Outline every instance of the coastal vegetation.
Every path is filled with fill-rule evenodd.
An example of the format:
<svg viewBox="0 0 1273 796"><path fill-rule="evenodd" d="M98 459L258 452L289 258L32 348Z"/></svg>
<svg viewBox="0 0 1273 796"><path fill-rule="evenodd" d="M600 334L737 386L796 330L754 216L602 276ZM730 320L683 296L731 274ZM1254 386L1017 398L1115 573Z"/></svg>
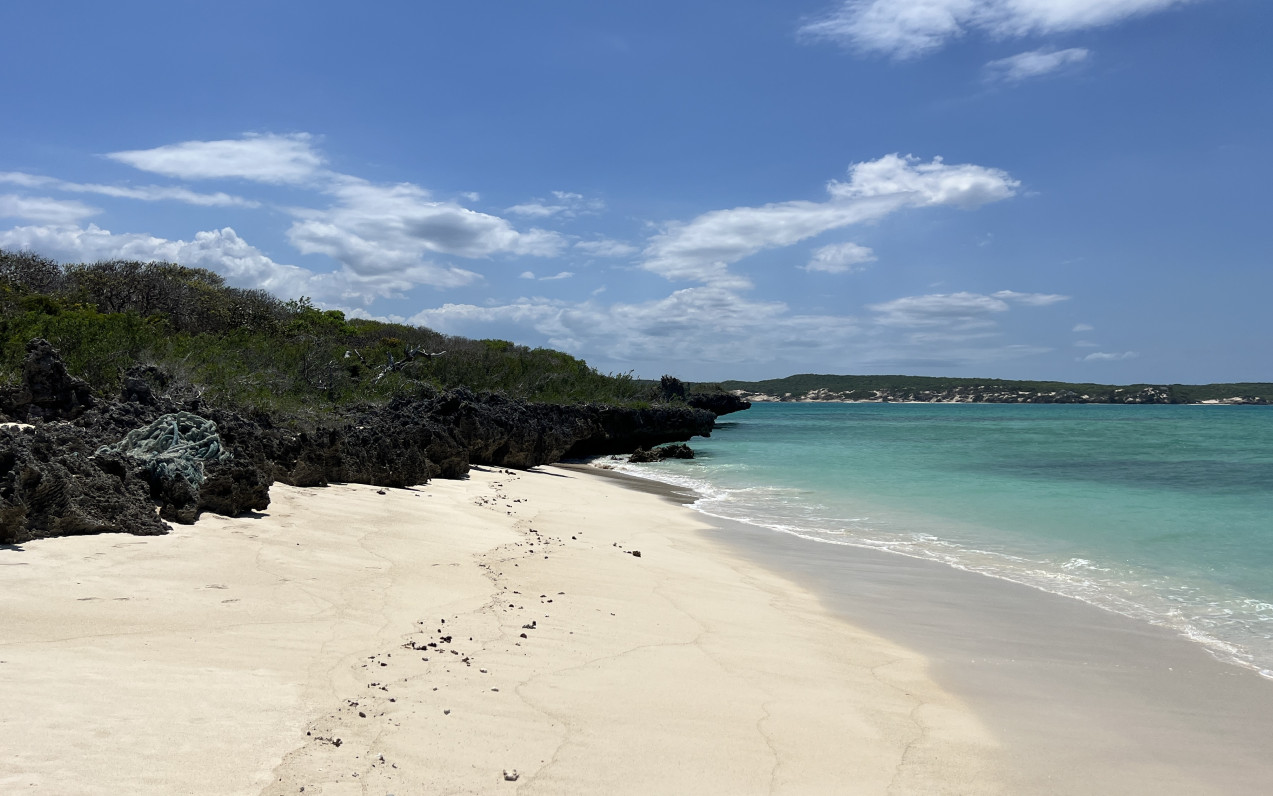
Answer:
<svg viewBox="0 0 1273 796"><path fill-rule="evenodd" d="M58 350L69 371L101 394L118 394L128 368L151 365L216 407L312 414L359 402L381 403L461 386L539 403L597 402L634 407L665 399L663 392L626 374L602 374L582 360L560 351L524 346L501 340L477 340L442 334L423 327L350 317L338 310L322 310L305 297L284 301L263 291L231 287L215 272L172 264L123 261L62 265L35 254L0 251L0 387L18 383L28 340L45 338Z"/></svg>

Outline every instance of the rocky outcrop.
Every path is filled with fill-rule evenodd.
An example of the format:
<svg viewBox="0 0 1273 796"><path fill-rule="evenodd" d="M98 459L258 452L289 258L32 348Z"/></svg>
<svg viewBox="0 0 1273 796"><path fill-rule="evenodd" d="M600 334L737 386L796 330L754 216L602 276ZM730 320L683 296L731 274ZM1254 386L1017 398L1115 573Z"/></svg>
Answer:
<svg viewBox="0 0 1273 796"><path fill-rule="evenodd" d="M584 405L580 407L571 407L583 415L590 428L590 432L572 444L563 458L572 458L623 453L668 442L684 442L695 436L710 436L716 416L705 410L674 406L655 406L643 409L630 409L606 406Z"/></svg>
<svg viewBox="0 0 1273 796"><path fill-rule="evenodd" d="M11 417L24 421L41 420L74 419L95 404L88 384L70 375L55 348L47 340L36 338L27 344L27 356L23 363L22 384L15 389L11 388L0 394L0 410Z"/></svg>
<svg viewBox="0 0 1273 796"><path fill-rule="evenodd" d="M152 502L149 484L123 455L111 452L95 456L98 441L93 432L65 422L51 422L24 429L0 428L0 543L13 544L43 537L112 532L152 535L165 533L168 527L161 521Z"/></svg>
<svg viewBox="0 0 1273 796"><path fill-rule="evenodd" d="M669 459L695 459L695 453L689 446L682 443L676 443L670 445L662 446L651 449L638 449L629 456L628 463L643 463L660 462Z"/></svg>
<svg viewBox="0 0 1273 796"><path fill-rule="evenodd" d="M570 457L622 453L711 434L715 414L681 404L637 409L598 405L538 404L459 389L352 410L319 424L300 429L262 413L249 416L203 406L196 394L179 392L165 375L151 368L129 370L118 402L97 400L69 375L54 349L43 341L32 341L29 376L0 406L11 416L34 421L29 427L0 427L0 542L15 543L48 536L115 531L145 534L165 533L164 520L190 524L205 510L231 516L268 507L268 486L276 480L301 487L348 481L396 488L422 484L432 478L461 478L473 464L524 469ZM140 448L170 436L179 444L198 437L197 478L188 467L157 466L157 457L170 456L168 446L154 456Z"/></svg>
<svg viewBox="0 0 1273 796"><path fill-rule="evenodd" d="M724 392L700 393L688 396L687 403L692 407L709 411L718 416L749 409L752 405L749 401L736 394Z"/></svg>

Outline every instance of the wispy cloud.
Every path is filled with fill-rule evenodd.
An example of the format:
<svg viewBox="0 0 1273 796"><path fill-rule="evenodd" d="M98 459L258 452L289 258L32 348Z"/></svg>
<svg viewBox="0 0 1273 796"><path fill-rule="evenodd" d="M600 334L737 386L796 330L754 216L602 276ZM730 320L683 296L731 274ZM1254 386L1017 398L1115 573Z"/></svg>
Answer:
<svg viewBox="0 0 1273 796"><path fill-rule="evenodd" d="M831 180L827 186L828 200L823 202L800 200L708 212L688 222L671 222L648 242L642 266L669 279L747 287L747 280L729 272L728 265L763 250L789 246L825 232L855 224L877 220L904 208L947 206L970 208L1011 197L1019 184L1004 171L970 164L948 165L939 157L925 164L912 156L891 155L850 166L848 181Z"/></svg>
<svg viewBox="0 0 1273 796"><path fill-rule="evenodd" d="M520 274L520 278L529 280L544 281L551 281L568 279L574 276L574 272L564 271L558 272L557 274L548 276L538 276L532 271L525 271Z"/></svg>
<svg viewBox="0 0 1273 796"><path fill-rule="evenodd" d="M985 79L989 82L1006 83L1015 83L1060 71L1086 61L1090 55L1090 51L1084 48L1071 48L1060 50L1035 50L1021 53L987 63L984 68Z"/></svg>
<svg viewBox="0 0 1273 796"><path fill-rule="evenodd" d="M1160 11L1197 0L841 0L830 11L803 24L798 31L805 39L830 41L864 53L885 55L901 59L918 57L938 49L951 40L975 31L1000 39L1080 30L1113 24L1132 17Z"/></svg>
<svg viewBox="0 0 1273 796"><path fill-rule="evenodd" d="M1028 294L1004 291L988 295L967 293L906 297L870 307L867 316L796 313L784 302L753 299L727 286L711 284L677 290L666 297L642 302L619 302L607 305L592 299L580 302L541 298L523 298L501 305L448 304L418 313L411 321L456 334L482 335L492 328L515 330L524 337L541 336L547 344L572 350L598 362L682 362L702 373L705 366L752 366L781 362L784 367L848 367L865 363L892 363L930 367L957 366L1030 356L1049 349L1004 342L993 318L1014 309L1036 307L1062 299L1051 294Z"/></svg>
<svg viewBox="0 0 1273 796"><path fill-rule="evenodd" d="M61 200L48 197L35 197L6 194L0 196L0 217L18 218L44 224L64 225L77 223L100 212L98 209L73 200Z"/></svg>
<svg viewBox="0 0 1273 796"><path fill-rule="evenodd" d="M1093 352L1083 357L1078 361L1091 362L1119 361L1133 359L1139 357L1139 353L1135 351L1126 351L1121 353L1101 352Z"/></svg>
<svg viewBox="0 0 1273 796"><path fill-rule="evenodd" d="M993 326L993 316L1009 311L1012 304L1039 307L1067 300L1067 295L1024 293L1005 290L988 295L966 292L910 296L872 305L868 308L876 313L877 322L886 326L901 327L941 327L953 330L965 330Z"/></svg>
<svg viewBox="0 0 1273 796"><path fill-rule="evenodd" d="M49 177L21 172L0 172L0 182L26 187L31 187L71 193L85 193L117 198L125 198L146 201L175 201L200 206L236 206L250 208L260 207L262 203L221 192L211 193L202 193L178 186L119 186L72 182Z"/></svg>
<svg viewBox="0 0 1273 796"><path fill-rule="evenodd" d="M621 241L605 238L576 241L573 245L574 249L582 252L587 255L598 257L610 257L615 258L632 256L641 250L637 247Z"/></svg>
<svg viewBox="0 0 1273 796"><path fill-rule="evenodd" d="M1079 333L1085 332L1094 331L1095 327L1090 324L1084 323L1079 323L1072 328L1072 332Z"/></svg>
<svg viewBox="0 0 1273 796"><path fill-rule="evenodd" d="M140 170L181 179L241 179L271 183L297 183L307 181L324 167L326 158L316 149L314 136L304 133L286 135L263 135L249 134L237 139L206 141L190 141L147 149L111 153L107 157Z"/></svg>
<svg viewBox="0 0 1273 796"><path fill-rule="evenodd" d="M605 204L603 200L585 197L578 193L553 190L551 199L537 199L507 208L505 212L515 215L537 218L545 218L556 217L564 219L570 219L585 215L594 215L604 210Z"/></svg>

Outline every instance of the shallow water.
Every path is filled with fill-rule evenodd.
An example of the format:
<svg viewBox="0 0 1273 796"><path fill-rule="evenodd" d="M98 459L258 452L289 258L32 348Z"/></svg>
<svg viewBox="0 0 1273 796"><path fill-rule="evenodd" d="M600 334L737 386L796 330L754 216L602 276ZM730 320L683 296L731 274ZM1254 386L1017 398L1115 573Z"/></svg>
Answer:
<svg viewBox="0 0 1273 796"><path fill-rule="evenodd" d="M939 561L1073 597L1187 634L1224 658L1273 674L1273 408L1253 407L1077 405L857 404L757 404L749 411L724 417L711 439L693 441L698 459L621 467L625 471L693 488L701 496L694 506L704 512L824 542L867 546Z"/></svg>

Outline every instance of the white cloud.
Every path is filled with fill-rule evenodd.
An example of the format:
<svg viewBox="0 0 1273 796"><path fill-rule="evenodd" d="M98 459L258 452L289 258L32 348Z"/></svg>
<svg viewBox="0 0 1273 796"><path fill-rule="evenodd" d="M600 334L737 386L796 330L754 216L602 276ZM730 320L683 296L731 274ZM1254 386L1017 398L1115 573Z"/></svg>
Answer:
<svg viewBox="0 0 1273 796"><path fill-rule="evenodd" d="M1080 323L1073 326L1072 332L1078 333L1083 332L1094 331L1095 327L1089 324L1085 323Z"/></svg>
<svg viewBox="0 0 1273 796"><path fill-rule="evenodd" d="M1095 342L1089 341L1080 340L1073 343L1074 347L1085 348L1096 348L1100 347L1100 344Z"/></svg>
<svg viewBox="0 0 1273 796"><path fill-rule="evenodd" d="M831 41L866 53L878 53L899 58L916 57L939 48L950 40L974 31L1001 38L1072 31L1113 24L1134 16L1151 13L1187 3L1192 0L842 0L828 13L803 25L798 32L807 39Z"/></svg>
<svg viewBox="0 0 1273 796"><path fill-rule="evenodd" d="M862 266L877 259L870 248L849 242L820 247L815 250L809 263L801 267L805 270L832 273L842 273L859 270L858 266Z"/></svg>
<svg viewBox="0 0 1273 796"><path fill-rule="evenodd" d="M237 178L270 183L297 183L307 181L322 169L326 159L313 146L313 137L304 133L287 135L264 135L248 134L238 139L207 141L190 141L143 150L124 151L108 154L109 158L141 170L182 179L208 179Z"/></svg>
<svg viewBox="0 0 1273 796"><path fill-rule="evenodd" d="M520 274L519 278L528 280L547 281L552 281L566 279L573 277L575 273L567 271L562 271L554 275L538 277L533 271L525 271Z"/></svg>
<svg viewBox="0 0 1273 796"><path fill-rule="evenodd" d="M459 268L439 266L425 259L433 254L452 255L468 258L483 258L498 254L553 256L566 244L557 233L535 229L521 233L504 219L465 208L455 203L432 201L424 189L408 183L385 186L341 175L324 190L338 200L327 209L292 209L297 219L287 232L288 240L303 253L320 253L332 257L357 274L369 276L408 271L417 283L448 287L471 283L480 278L476 273Z"/></svg>
<svg viewBox="0 0 1273 796"><path fill-rule="evenodd" d="M48 188L64 192L96 194L116 198L127 198L145 201L176 201L199 206L238 206L250 208L259 207L261 203L221 192L211 193L198 193L182 187L160 186L116 186L78 183L19 172L0 172L0 182L29 187Z"/></svg>
<svg viewBox="0 0 1273 796"><path fill-rule="evenodd" d="M320 206L284 208L294 219L285 235L301 254L324 254L339 263L340 269L323 283L331 294L366 302L419 285L454 287L482 281L481 274L436 259L449 256L478 259L496 256L553 256L571 243L558 233L540 229L518 230L504 218L467 209L456 201L436 201L425 188L409 183L385 185L328 170L315 138L307 134L288 135L249 135L233 140L184 142L150 149L114 153L108 157L143 170L181 179L236 178L302 187L318 197ZM72 182L18 172L0 173L0 181L18 185L149 201L170 200L205 206L261 207L260 202L224 193L200 193L183 186L115 186ZM74 224L97 210L75 202L9 197L1 207L13 215L44 224ZM115 252L126 236L81 230L80 240L70 251L93 250L89 242L105 235L112 241L103 248ZM553 192L554 199L566 204L572 213L587 211L600 205L572 192ZM142 234L129 239L134 246L151 238ZM171 246L164 246L159 258L171 256ZM186 257L192 253L188 247L179 251Z"/></svg>
<svg viewBox="0 0 1273 796"><path fill-rule="evenodd" d="M904 200L904 205L918 207L945 205L968 209L1012 197L1020 183L1001 170L970 164L948 165L940 156L927 163L922 163L916 157L891 154L875 160L856 164L850 168L849 182L832 181L827 188L833 197L840 199L859 199L875 197L897 197Z"/></svg>
<svg viewBox="0 0 1273 796"><path fill-rule="evenodd" d="M138 233L114 234L95 225L86 228L39 226L18 227L0 233L0 248L31 249L64 261L87 262L113 259L174 262L193 267L208 268L226 277L231 283L252 288L262 288L286 297L298 296L305 292L315 274L299 267L279 264L245 242L230 228L200 232L191 241L171 240Z"/></svg>
<svg viewBox="0 0 1273 796"><path fill-rule="evenodd" d="M574 243L572 247L590 256L601 257L626 257L637 253L639 249L635 246L621 241L604 238L592 240L582 240Z"/></svg>
<svg viewBox="0 0 1273 796"><path fill-rule="evenodd" d="M516 215L543 218L552 216L566 209L562 206L550 206L539 203L524 203L506 208L505 212Z"/></svg>
<svg viewBox="0 0 1273 796"><path fill-rule="evenodd" d="M1138 357L1140 353L1133 351L1120 352L1122 353L1098 352L1094 352L1083 357L1079 361L1087 362L1098 361L1119 361L1133 359Z"/></svg>
<svg viewBox="0 0 1273 796"><path fill-rule="evenodd" d="M521 298L505 305L448 304L421 312L409 320L449 333L477 336L512 335L571 351L596 364L615 363L625 368L651 362L662 368L676 362L701 374L746 364L749 368L777 362L794 372L802 367L852 367L878 363L913 366L961 366L1033 355L1049 349L1003 343L991 317L1018 307L1041 306L1025 298L1043 294L1012 294L1010 299L968 293L904 298L873 307L869 316L794 313L783 301L756 301L727 286L707 285L676 290L670 296L646 302L603 304L594 298L578 303L548 298Z"/></svg>
<svg viewBox="0 0 1273 796"><path fill-rule="evenodd" d="M1084 48L1070 48L1062 50L1035 50L992 61L986 64L984 68L986 79L991 82L1014 83L1048 74L1085 61L1090 56L1090 51Z"/></svg>
<svg viewBox="0 0 1273 796"><path fill-rule="evenodd" d="M875 313L878 323L892 327L940 327L953 330L967 330L994 326L993 316L1008 311L1012 304L1027 306L1045 306L1069 298L1061 295L1020 293L1013 291L1000 291L989 295L966 292L910 296L868 306Z"/></svg>
<svg viewBox="0 0 1273 796"><path fill-rule="evenodd" d="M1069 296L1057 294L1024 293L1008 290L1002 290L991 294L994 298L1030 306L1046 306L1067 300Z"/></svg>
<svg viewBox="0 0 1273 796"><path fill-rule="evenodd" d="M28 197L11 194L0 195L0 217L19 218L43 224L74 224L90 216L97 214L100 210L73 200L60 200L48 197Z"/></svg>
<svg viewBox="0 0 1273 796"><path fill-rule="evenodd" d="M27 249L68 262L89 262L118 259L146 262L173 262L192 267L206 268L224 276L229 283L241 287L266 290L282 298L292 298L305 295L324 302L353 301L367 303L373 298L395 295L426 279L410 269L386 274L362 275L347 269L321 274L301 267L278 263L244 240L231 228L198 232L191 240L171 240L139 233L116 234L93 225L84 228L65 226L29 226L0 231L0 248L19 250Z"/></svg>
<svg viewBox="0 0 1273 796"><path fill-rule="evenodd" d="M851 166L847 183L833 180L826 186L830 199L823 203L800 200L708 212L688 222L669 224L646 245L643 267L670 279L688 280L739 287L749 286L747 280L729 273L727 265L762 250L787 246L840 227L877 220L905 207L951 206L969 208L1011 197L1019 183L1001 170L968 164L947 166L940 157L923 164L913 157L894 154Z"/></svg>
<svg viewBox="0 0 1273 796"><path fill-rule="evenodd" d="M565 219L575 218L584 215L594 215L605 209L605 202L599 199L586 199L582 194L562 191L551 191L553 200L539 199L509 207L504 211L512 214L537 218L559 217Z"/></svg>

